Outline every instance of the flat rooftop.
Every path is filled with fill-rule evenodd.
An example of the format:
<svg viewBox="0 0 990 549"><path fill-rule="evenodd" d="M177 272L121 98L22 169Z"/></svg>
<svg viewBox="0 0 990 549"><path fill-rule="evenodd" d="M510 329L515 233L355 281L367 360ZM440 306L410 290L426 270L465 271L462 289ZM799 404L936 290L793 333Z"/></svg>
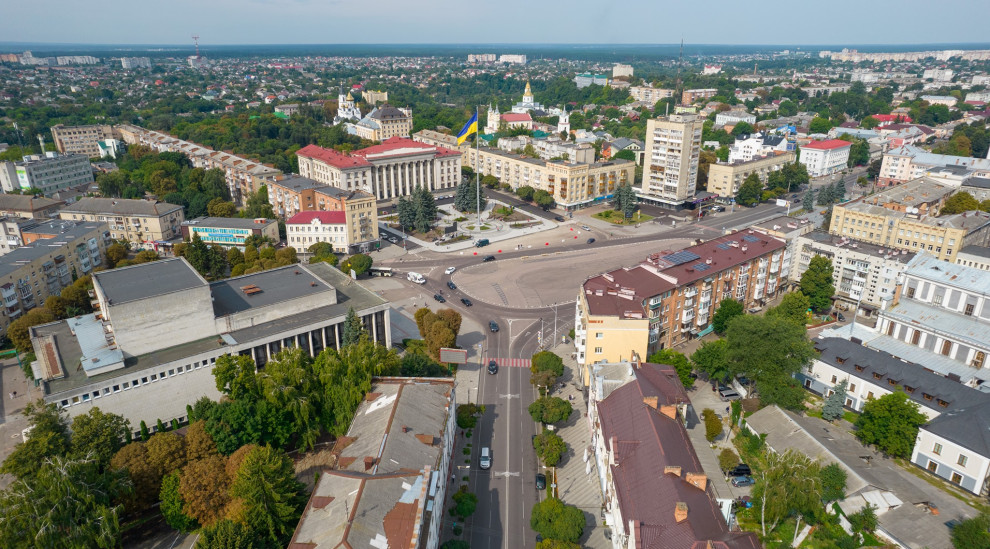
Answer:
<svg viewBox="0 0 990 549"><path fill-rule="evenodd" d="M110 305L114 305L168 294L207 285L207 283L184 258L169 258L137 265L94 273L94 282L98 282Z"/></svg>
<svg viewBox="0 0 990 549"><path fill-rule="evenodd" d="M312 297L314 305L319 306L321 300L325 300L322 304L330 305L334 302L334 288L324 280L316 276L300 264L296 264L211 283L210 288L213 298L214 315L220 317L238 313L252 308L269 306L301 297Z"/></svg>
<svg viewBox="0 0 990 549"><path fill-rule="evenodd" d="M67 253L70 245L84 242L85 238L91 231L105 229L107 225L100 223L84 223L74 224L70 222L63 226L64 222L55 222L58 227L52 229L60 232L53 238L39 240L27 245L19 247L0 257L0 277L8 276L26 265L49 254L58 253Z"/></svg>
<svg viewBox="0 0 990 549"><path fill-rule="evenodd" d="M214 217L201 217L190 220L186 220L181 224L185 226L219 228L252 229L258 228L259 229L269 226L271 224L278 222L273 219L265 219L261 218L257 219Z"/></svg>
<svg viewBox="0 0 990 549"><path fill-rule="evenodd" d="M772 219L756 224L752 225L752 228L761 230L788 233L805 230L811 223L810 219L785 216L779 216Z"/></svg>
<svg viewBox="0 0 990 549"><path fill-rule="evenodd" d="M838 247L843 247L861 253L869 255L884 256L891 259L906 263L911 261L915 256L914 252L886 247L837 235L833 235L820 230L815 230L803 235L802 238L826 245L830 245Z"/></svg>

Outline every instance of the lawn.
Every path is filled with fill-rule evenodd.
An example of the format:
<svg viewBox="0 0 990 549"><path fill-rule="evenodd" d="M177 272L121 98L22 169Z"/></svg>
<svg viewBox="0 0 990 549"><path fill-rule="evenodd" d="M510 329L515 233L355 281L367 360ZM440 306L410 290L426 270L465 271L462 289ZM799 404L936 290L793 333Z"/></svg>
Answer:
<svg viewBox="0 0 990 549"><path fill-rule="evenodd" d="M604 211L593 215L594 218L603 220L616 225L634 225L640 223L647 222L653 219L653 217L637 211L632 218L626 219L621 212L614 210L606 210Z"/></svg>

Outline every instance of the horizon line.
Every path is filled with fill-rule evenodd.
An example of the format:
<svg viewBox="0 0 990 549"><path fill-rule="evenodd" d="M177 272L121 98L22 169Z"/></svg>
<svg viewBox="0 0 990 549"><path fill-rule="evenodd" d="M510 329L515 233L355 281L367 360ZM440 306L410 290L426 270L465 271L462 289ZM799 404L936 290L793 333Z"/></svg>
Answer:
<svg viewBox="0 0 990 549"><path fill-rule="evenodd" d="M631 47L636 46L656 47L661 46L680 46L680 42L666 43L609 42L357 42L335 43L304 42L296 43L269 43L208 43L204 46L240 46L244 47L271 46L528 46L598 46L602 47L615 46ZM717 43L685 42L685 45L700 46L739 47L812 47L895 46L901 47L910 46L922 49L932 46L990 46L990 42L931 42L927 43L893 42L866 42L839 44L830 43ZM181 46L194 47L185 42L177 43L119 43L97 42L52 42L30 41L0 41L0 46L29 45L56 46L102 46L125 47L150 46Z"/></svg>

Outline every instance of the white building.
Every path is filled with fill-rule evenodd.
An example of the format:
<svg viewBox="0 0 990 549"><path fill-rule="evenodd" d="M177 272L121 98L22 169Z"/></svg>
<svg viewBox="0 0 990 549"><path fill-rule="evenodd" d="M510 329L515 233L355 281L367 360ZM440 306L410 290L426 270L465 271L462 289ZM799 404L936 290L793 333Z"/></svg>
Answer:
<svg viewBox="0 0 990 549"><path fill-rule="evenodd" d="M151 59L147 57L125 57L121 59L121 63L122 69L152 68Z"/></svg>
<svg viewBox="0 0 990 549"><path fill-rule="evenodd" d="M362 115L350 91L345 95L342 90L338 95L338 110L333 120L333 125L338 125L345 122L357 122L362 119Z"/></svg>
<svg viewBox="0 0 990 549"><path fill-rule="evenodd" d="M751 125L756 123L756 116L745 111L741 110L733 110L717 113L715 121L715 127L717 128L729 125L734 125L740 122L745 122L751 124Z"/></svg>
<svg viewBox="0 0 990 549"><path fill-rule="evenodd" d="M523 64L523 65L527 63L527 56L524 54L501 54L499 58L499 63L518 64Z"/></svg>
<svg viewBox="0 0 990 549"><path fill-rule="evenodd" d="M349 250L348 233L346 223L346 211L307 211L296 214L285 222L287 244L300 253L307 252L309 247L316 243L325 242L331 244L335 252L345 253Z"/></svg>
<svg viewBox="0 0 990 549"><path fill-rule="evenodd" d="M42 155L25 156L21 162L0 162L0 183L6 193L17 190L40 189L47 197L61 190L90 184L94 182L92 166L86 156L75 154L62 155L56 152L49 151Z"/></svg>
<svg viewBox="0 0 990 549"><path fill-rule="evenodd" d="M669 89L655 88L651 86L633 86L629 88L630 96L637 101L648 102L646 103L654 104L662 99L674 97L675 90Z"/></svg>
<svg viewBox="0 0 990 549"><path fill-rule="evenodd" d="M491 63L496 62L497 58L496 54L491 53L487 54L469 54L467 58L468 63Z"/></svg>
<svg viewBox="0 0 990 549"><path fill-rule="evenodd" d="M920 99L927 102L932 105L943 105L949 107L954 107L958 101L957 97L949 96L923 95L920 98Z"/></svg>
<svg viewBox="0 0 990 549"><path fill-rule="evenodd" d="M935 69L926 69L923 73L922 79L926 80L930 79L936 82L948 82L952 80L955 72L951 69L943 68L937 68Z"/></svg>
<svg viewBox="0 0 990 549"><path fill-rule="evenodd" d="M953 169L964 168L971 171L972 176L985 178L990 177L990 159L957 156L932 153L915 146L907 145L888 151L884 154L878 179L878 185L883 186L902 183L923 177L932 173L938 173L948 166Z"/></svg>
<svg viewBox="0 0 990 549"><path fill-rule="evenodd" d="M615 64L612 70L612 74L613 78L626 76L630 77L634 75L634 70L631 65L623 64Z"/></svg>
<svg viewBox="0 0 990 549"><path fill-rule="evenodd" d="M705 64L702 73L704 75L713 75L721 73L722 69L722 65L714 64Z"/></svg>
<svg viewBox="0 0 990 549"><path fill-rule="evenodd" d="M813 141L801 148L798 161L804 164L810 177L820 177L842 171L847 168L851 146L850 142L835 139L823 141Z"/></svg>
<svg viewBox="0 0 990 549"><path fill-rule="evenodd" d="M675 114L668 117L661 117L648 120L642 185L639 196L644 200L672 206L679 205L695 196L698 168L698 160L700 155L702 130L704 119L692 114Z"/></svg>
<svg viewBox="0 0 990 549"><path fill-rule="evenodd" d="M593 84L604 86L608 85L609 81L608 76L604 75L586 73L576 75L573 80L575 83L578 89L584 88Z"/></svg>
<svg viewBox="0 0 990 549"><path fill-rule="evenodd" d="M765 132L740 135L730 147L728 161L731 164L750 161L756 158L767 156L780 152L786 152L793 149L793 144L789 142L785 136Z"/></svg>
<svg viewBox="0 0 990 549"><path fill-rule="evenodd" d="M990 271L990 248L982 246L970 245L960 249L957 254L955 264L966 266L986 271Z"/></svg>

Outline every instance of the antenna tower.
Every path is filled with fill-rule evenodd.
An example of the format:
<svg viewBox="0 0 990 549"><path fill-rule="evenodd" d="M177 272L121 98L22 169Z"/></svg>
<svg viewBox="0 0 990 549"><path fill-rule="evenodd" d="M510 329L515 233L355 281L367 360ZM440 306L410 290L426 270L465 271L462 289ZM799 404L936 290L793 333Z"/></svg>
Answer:
<svg viewBox="0 0 990 549"><path fill-rule="evenodd" d="M199 58L200 54L198 46L198 40L200 36L197 34L192 35L192 37L194 41L196 50L196 57Z"/></svg>
<svg viewBox="0 0 990 549"><path fill-rule="evenodd" d="M682 37L680 48L677 69L677 74L675 94L675 101L678 101L682 94L683 90L681 74L682 73L683 53L683 46L684 42Z"/></svg>

